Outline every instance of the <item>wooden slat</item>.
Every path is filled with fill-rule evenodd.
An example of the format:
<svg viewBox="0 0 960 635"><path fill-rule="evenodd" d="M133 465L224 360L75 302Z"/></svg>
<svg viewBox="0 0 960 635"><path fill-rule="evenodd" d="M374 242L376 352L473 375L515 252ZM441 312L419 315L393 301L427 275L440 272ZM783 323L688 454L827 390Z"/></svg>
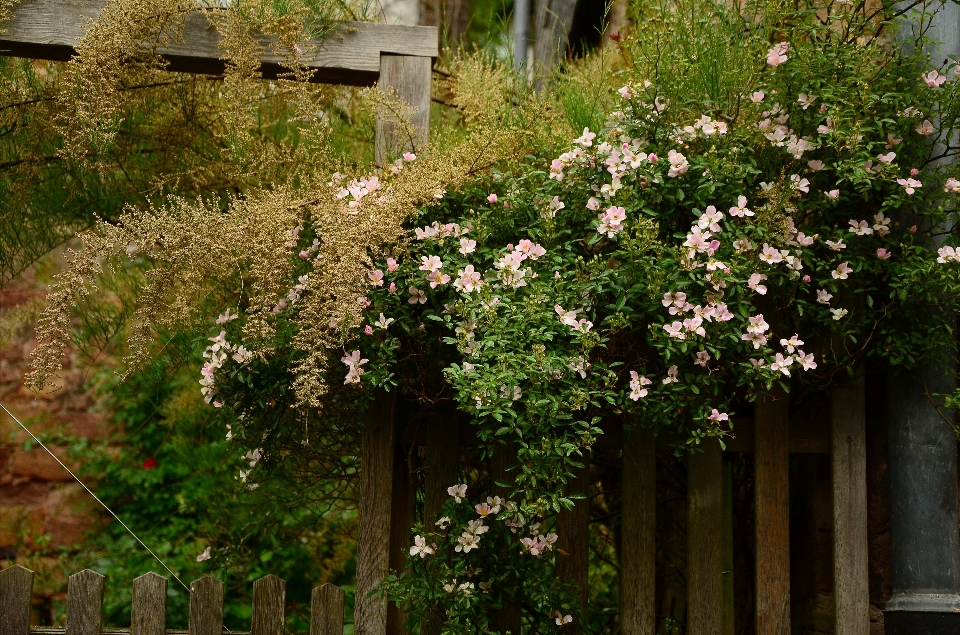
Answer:
<svg viewBox="0 0 960 635"><path fill-rule="evenodd" d="M789 450L790 454L804 453L827 454L831 453L831 442L829 421L815 421L791 422L789 426ZM753 421L741 419L736 419L734 426L735 438L725 438L724 442L727 452L734 452L753 453L755 445L755 430Z"/></svg>
<svg viewBox="0 0 960 635"><path fill-rule="evenodd" d="M723 612L722 635L735 635L735 602L733 528L734 524L733 501L734 496L733 477L733 465L732 458L728 455L723 457L723 503L722 562L723 584Z"/></svg>
<svg viewBox="0 0 960 635"><path fill-rule="evenodd" d="M344 613L344 592L338 587L328 583L312 589L311 602L311 619L309 635L343 635Z"/></svg>
<svg viewBox="0 0 960 635"><path fill-rule="evenodd" d="M789 401L786 395L778 391L775 395L765 394L758 396L755 407L755 518L756 540L756 635L789 635L791 627L790 614L789 483Z"/></svg>
<svg viewBox="0 0 960 635"><path fill-rule="evenodd" d="M410 533L414 520L416 488L412 478L412 471L408 462L408 451L401 445L396 445L393 466L393 500L391 506L389 569L399 572L404 568L405 557L411 544ZM387 627L387 635L402 635L408 617L401 606L392 601L388 606Z"/></svg>
<svg viewBox="0 0 960 635"><path fill-rule="evenodd" d="M429 120L431 93L432 67L432 59L428 57L420 57L385 54L380 57L380 74L379 87L408 105L414 113L409 122L413 130L398 129L388 117L378 117L376 128L375 156L377 163L383 164L394 156L405 151L416 152L426 144L429 134Z"/></svg>
<svg viewBox="0 0 960 635"><path fill-rule="evenodd" d="M34 572L19 565L15 565L0 571L0 635L27 635L29 630L30 612Z"/></svg>
<svg viewBox="0 0 960 635"><path fill-rule="evenodd" d="M188 627L189 635L222 635L223 623L223 583L215 578L205 576L191 583L190 592L189 623Z"/></svg>
<svg viewBox="0 0 960 635"><path fill-rule="evenodd" d="M394 447L394 418L395 402L393 394L379 393L365 413L362 427L356 597L355 604L355 635L386 635L387 601L371 593L377 589L387 573L389 562L390 528Z"/></svg>
<svg viewBox="0 0 960 635"><path fill-rule="evenodd" d="M492 484L491 489L491 495L505 500L509 498L512 488L498 485L495 482L513 483L515 479L515 472L509 469L517 464L517 456L518 446L516 442L512 441L497 446L494 450L490 467ZM521 623L521 613L519 605L515 602L519 589L504 589L501 598L502 604L501 608L493 611L490 617L490 629L496 632L513 635L520 635Z"/></svg>
<svg viewBox="0 0 960 635"><path fill-rule="evenodd" d="M460 482L459 461L459 416L457 410L452 408L443 408L427 422L428 434L424 469L424 524L426 531L435 531L434 524L441 515L443 504L449 499L448 488Z"/></svg>
<svg viewBox="0 0 960 635"><path fill-rule="evenodd" d="M166 623L167 578L151 572L136 578L133 582L130 635L165 635Z"/></svg>
<svg viewBox="0 0 960 635"><path fill-rule="evenodd" d="M656 530L656 441L653 435L635 432L626 439L622 456L622 533L620 555L620 582L621 628L623 635L654 635L656 624L656 609L655 576L656 554L655 536Z"/></svg>
<svg viewBox="0 0 960 635"><path fill-rule="evenodd" d="M436 28L348 22L342 25L322 41L307 42L317 46L316 53L305 64L316 70L315 81L362 86L373 86L380 74L380 54L389 54L434 57L438 56L438 32ZM1 54L40 59L67 60L72 56L89 20L98 16L107 0L21 0L14 5L13 16L0 37ZM221 37L200 12L193 12L187 18L183 33L183 42L158 51L169 63L170 70L217 75L225 71L218 45ZM261 57L264 76L273 78L280 72L282 59L270 50L270 39L264 38L266 53Z"/></svg>
<svg viewBox="0 0 960 635"><path fill-rule="evenodd" d="M846 384L833 389L831 394L832 444L834 567L834 592L837 635L868 635L870 631L868 571L867 492L865 418L865 383L861 367L853 379Z"/></svg>
<svg viewBox="0 0 960 635"><path fill-rule="evenodd" d="M87 569L69 577L68 582L67 612L65 634L70 635L100 635L102 624L102 614L104 583L104 576L91 570Z"/></svg>
<svg viewBox="0 0 960 635"><path fill-rule="evenodd" d="M256 580L253 584L251 635L284 635L285 619L285 594L286 582L271 574Z"/></svg>
<svg viewBox="0 0 960 635"><path fill-rule="evenodd" d="M559 580L577 587L581 607L585 615L587 611L589 565L588 564L589 548L590 476L590 456L588 450L585 457L577 457L584 465L580 468L574 468L574 478L568 481L565 492L581 494L588 498L576 500L573 510L561 510L557 518L557 530L558 538L556 546L562 553L557 555L555 571ZM576 621L564 627L565 632L571 635L577 635L587 631Z"/></svg>
<svg viewBox="0 0 960 635"><path fill-rule="evenodd" d="M723 622L723 578L722 574L723 520L723 472L722 451L716 439L709 438L702 441L700 445L703 451L691 454L688 459L687 587L688 591L688 617L687 632L691 635L720 635Z"/></svg>

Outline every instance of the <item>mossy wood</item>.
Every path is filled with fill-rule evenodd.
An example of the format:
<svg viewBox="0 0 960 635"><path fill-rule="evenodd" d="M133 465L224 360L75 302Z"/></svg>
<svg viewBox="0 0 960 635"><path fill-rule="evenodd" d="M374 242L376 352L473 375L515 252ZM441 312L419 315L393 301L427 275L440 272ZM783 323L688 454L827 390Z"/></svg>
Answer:
<svg viewBox="0 0 960 635"><path fill-rule="evenodd" d="M348 22L340 25L324 39L308 42L317 48L305 64L315 71L312 79L316 82L360 86L374 86L381 75L381 54L436 58L438 54L438 28ZM0 54L29 58L66 61L74 55L76 45L84 34L86 26L95 19L106 4L106 0L22 0L14 6L13 16L0 33ZM181 41L158 51L167 62L171 71L218 75L224 72L224 64L219 47L220 36L202 12L194 12L187 15ZM263 77L271 78L283 71L281 64L283 58L271 50L271 38L264 38L265 52L261 59Z"/></svg>

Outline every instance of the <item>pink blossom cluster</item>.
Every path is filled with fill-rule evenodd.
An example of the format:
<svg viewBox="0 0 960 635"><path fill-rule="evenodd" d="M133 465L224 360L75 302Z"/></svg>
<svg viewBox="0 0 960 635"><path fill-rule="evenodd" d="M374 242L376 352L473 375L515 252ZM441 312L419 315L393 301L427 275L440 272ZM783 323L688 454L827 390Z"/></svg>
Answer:
<svg viewBox="0 0 960 635"><path fill-rule="evenodd" d="M365 372L362 365L368 362L368 359L361 359L360 350L356 350L351 353L346 355L341 358L341 362L345 364L348 368L348 372L344 380L344 384L359 384L361 375Z"/></svg>
<svg viewBox="0 0 960 635"><path fill-rule="evenodd" d="M335 195L336 200L350 199L347 204L348 213L356 214L363 200L367 195L380 189L381 185L378 176L373 176L369 177L362 177L351 182L345 187L340 188Z"/></svg>

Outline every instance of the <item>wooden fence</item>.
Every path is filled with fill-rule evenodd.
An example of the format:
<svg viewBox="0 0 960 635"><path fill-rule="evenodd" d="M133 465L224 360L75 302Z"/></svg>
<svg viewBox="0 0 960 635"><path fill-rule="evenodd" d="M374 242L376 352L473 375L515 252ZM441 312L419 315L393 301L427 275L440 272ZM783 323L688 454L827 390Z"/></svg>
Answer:
<svg viewBox="0 0 960 635"><path fill-rule="evenodd" d="M131 624L130 629L102 629L104 576L88 569L70 576L68 583L66 628L29 627L33 579L33 572L18 565L0 571L0 635L227 635L223 626L223 582L206 576L190 584L189 625L187 631L166 630L167 579L152 572L133 580ZM242 633L232 632L228 635L285 635L285 581L270 574L253 583L251 631ZM334 585L326 584L313 589L311 599L311 617L309 635L342 635L344 631L344 592Z"/></svg>

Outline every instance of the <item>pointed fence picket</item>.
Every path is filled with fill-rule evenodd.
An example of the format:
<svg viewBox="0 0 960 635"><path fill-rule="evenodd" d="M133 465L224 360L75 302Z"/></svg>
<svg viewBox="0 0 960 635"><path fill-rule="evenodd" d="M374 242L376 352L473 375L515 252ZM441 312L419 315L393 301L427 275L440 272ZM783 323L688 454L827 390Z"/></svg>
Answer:
<svg viewBox="0 0 960 635"><path fill-rule="evenodd" d="M166 625L166 603L167 579L154 573L148 573L134 580L131 610L131 625L129 629L103 629L102 621L105 576L87 569L69 577L68 585L66 628L30 627L29 622L32 597L33 572L18 565L0 571L0 635L225 635L223 624L223 583L206 575L190 585L189 627L187 631L167 630ZM231 632L230 635L285 635L285 581L273 575L267 575L253 583L251 632ZM312 589L310 635L344 635L344 591L329 583Z"/></svg>

